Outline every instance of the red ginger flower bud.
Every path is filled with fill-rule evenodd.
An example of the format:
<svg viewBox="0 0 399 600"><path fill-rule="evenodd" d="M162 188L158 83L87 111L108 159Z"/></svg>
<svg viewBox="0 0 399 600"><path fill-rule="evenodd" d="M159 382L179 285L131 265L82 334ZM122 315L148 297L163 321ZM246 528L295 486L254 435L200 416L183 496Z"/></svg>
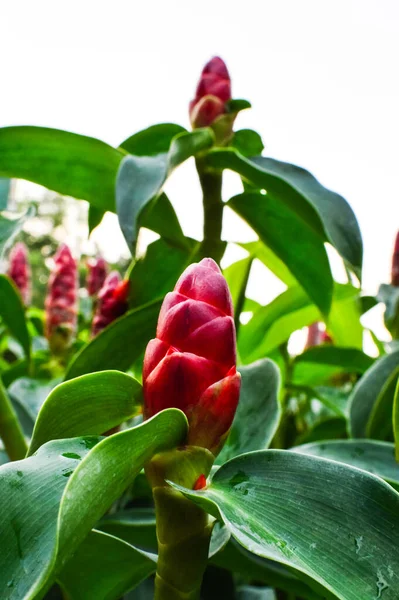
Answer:
<svg viewBox="0 0 399 600"><path fill-rule="evenodd" d="M326 330L322 329L320 322L313 322L308 328L308 335L306 344L306 348L310 348L316 346L326 343L332 343L332 337L328 334Z"/></svg>
<svg viewBox="0 0 399 600"><path fill-rule="evenodd" d="M200 80L197 87L195 99L191 101L189 106L190 120L193 128L203 127L211 125L217 117L227 112L226 105L231 98L231 80L226 66L223 60L218 57L213 57L205 66L202 72Z"/></svg>
<svg viewBox="0 0 399 600"><path fill-rule="evenodd" d="M9 256L9 265L8 276L14 281L20 292L25 305L29 305L31 295L30 282L31 276L28 258L28 252L26 246L22 242L18 242L12 249Z"/></svg>
<svg viewBox="0 0 399 600"><path fill-rule="evenodd" d="M96 310L92 324L92 336L96 335L117 318L123 315L126 311L128 307L129 280L122 280L118 272L112 271L107 277L98 295L98 301Z"/></svg>
<svg viewBox="0 0 399 600"><path fill-rule="evenodd" d="M96 295L102 287L104 283L107 273L107 265L105 259L101 258L93 258L89 259L87 263L88 271L86 282L87 289L90 296Z"/></svg>
<svg viewBox="0 0 399 600"><path fill-rule="evenodd" d="M392 260L391 282L392 286L399 287L399 231L398 231L395 242L394 250Z"/></svg>
<svg viewBox="0 0 399 600"><path fill-rule="evenodd" d="M48 294L45 302L46 314L46 337L49 339L51 348L55 352L59 352L65 349L71 341L76 330L77 322L77 270L76 263L67 244L62 244L58 249L54 257L55 266L49 278L48 287Z"/></svg>
<svg viewBox="0 0 399 600"><path fill-rule="evenodd" d="M231 297L227 284L217 264L211 259L205 258L200 263L189 266L179 279L173 292L166 294L159 316L156 338L149 342L145 354L143 372L143 387L145 403L145 417L149 418L163 409L175 407L185 412L189 422L188 444L207 448L215 454L220 450L232 424L239 398L240 384L240 375L236 370L236 353L235 330Z"/></svg>

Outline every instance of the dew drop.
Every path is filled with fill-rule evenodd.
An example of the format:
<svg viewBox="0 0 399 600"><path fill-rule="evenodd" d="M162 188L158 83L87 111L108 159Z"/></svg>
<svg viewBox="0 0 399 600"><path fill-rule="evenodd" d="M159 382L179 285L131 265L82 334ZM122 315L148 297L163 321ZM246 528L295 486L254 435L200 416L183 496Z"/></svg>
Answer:
<svg viewBox="0 0 399 600"><path fill-rule="evenodd" d="M81 460L81 456L75 453L71 452L65 452L67 453L63 453L62 456L67 458Z"/></svg>

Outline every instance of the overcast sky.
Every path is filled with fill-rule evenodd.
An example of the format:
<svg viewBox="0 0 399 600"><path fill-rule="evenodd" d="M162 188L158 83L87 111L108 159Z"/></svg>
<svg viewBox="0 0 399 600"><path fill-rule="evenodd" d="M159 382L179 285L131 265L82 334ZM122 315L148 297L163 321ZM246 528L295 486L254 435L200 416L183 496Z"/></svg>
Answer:
<svg viewBox="0 0 399 600"><path fill-rule="evenodd" d="M0 126L29 124L65 129L100 138L115 146L136 131L151 124L168 121L188 126L187 107L203 64L216 53L226 60L233 80L233 96L249 99L254 107L240 116L236 126L254 128L261 133L269 156L303 166L312 172L323 184L346 197L359 219L365 246L364 284L367 291L375 292L380 281L388 281L393 240L399 225L399 68L399 0L201 0L91 1L1 0L0 5L1 34L0 38L1 66ZM199 192L192 179L193 168L190 164L174 173L168 190L189 235L200 236L202 219ZM229 213L224 237L245 239L249 232ZM98 234L102 245L108 241L111 224ZM237 191L234 178L229 179L225 197ZM124 248L115 238L112 248Z"/></svg>

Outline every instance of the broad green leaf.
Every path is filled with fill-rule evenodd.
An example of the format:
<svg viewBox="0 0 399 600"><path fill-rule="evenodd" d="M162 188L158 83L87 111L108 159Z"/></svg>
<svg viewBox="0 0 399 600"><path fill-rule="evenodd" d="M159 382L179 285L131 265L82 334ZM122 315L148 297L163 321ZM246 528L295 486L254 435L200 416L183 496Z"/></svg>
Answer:
<svg viewBox="0 0 399 600"><path fill-rule="evenodd" d="M277 277L285 284L289 287L295 286L298 283L282 260L281 260L274 254L270 248L260 241L254 241L256 242L240 243L239 245L249 252L253 256L257 258Z"/></svg>
<svg viewBox="0 0 399 600"><path fill-rule="evenodd" d="M244 363L253 362L259 358L264 357L288 339L293 332L320 319L320 314L316 306L312 304L308 296L300 287L296 286L288 289L267 305L260 308L253 316L249 323L241 327L238 343L239 354ZM358 293L357 289L349 285L336 284L333 303L339 305Z"/></svg>
<svg viewBox="0 0 399 600"><path fill-rule="evenodd" d="M118 371L104 371L96 373L88 374L62 383L52 390L42 406L35 425L28 455L32 455L38 448L50 440L67 438L93 434L100 435L133 416L141 402L141 385L133 378Z"/></svg>
<svg viewBox="0 0 399 600"><path fill-rule="evenodd" d="M187 133L186 129L179 125L171 123L164 123L151 126L134 134L124 141L120 146L129 153L138 156L153 156L159 154L168 152L171 143L174 137L182 133Z"/></svg>
<svg viewBox="0 0 399 600"><path fill-rule="evenodd" d="M235 575L239 575L245 579L260 582L265 582L272 586L308 600L321 600L320 595L313 591L314 582L303 575L277 562L259 557L249 552L233 539L218 553L212 557L211 563L225 569L231 570ZM323 588L323 599L327 597ZM328 598L335 598L335 596L328 595ZM302 579L298 579L298 574Z"/></svg>
<svg viewBox="0 0 399 600"><path fill-rule="evenodd" d="M190 157L212 146L214 139L213 134L209 127L178 135L172 142L168 152L152 156L137 156L129 155L122 162L119 169L116 185L116 204L119 221L121 228L129 247L133 249L136 243L140 222L140 216L143 210L152 200L156 201L162 190L165 181L175 168Z"/></svg>
<svg viewBox="0 0 399 600"><path fill-rule="evenodd" d="M341 367L349 373L363 373L372 366L374 359L356 348L343 348L326 344L309 348L299 355L294 360L294 370L298 364L306 362L306 363L321 364Z"/></svg>
<svg viewBox="0 0 399 600"><path fill-rule="evenodd" d="M387 600L396 600L399 590L399 556L397 550L397 536L399 525L399 494L382 480L366 472L336 462L287 451L269 451L244 454L228 462L216 472L207 488L197 492L174 486L213 515L221 518L237 541L254 554L274 560L303 572L342 600L354 600L383 597Z"/></svg>
<svg viewBox="0 0 399 600"><path fill-rule="evenodd" d="M158 553L157 544L156 527L155 512L153 508L135 508L110 515L106 515L97 526L97 528L111 535L121 539L145 552Z"/></svg>
<svg viewBox="0 0 399 600"><path fill-rule="evenodd" d="M295 363L292 382L296 385L304 385L313 387L323 385L327 385L332 382L333 378L345 373L346 369L343 367L319 363L305 362Z"/></svg>
<svg viewBox="0 0 399 600"><path fill-rule="evenodd" d="M0 210L3 210L7 208L8 201L11 185L11 180L6 178L0 178Z"/></svg>
<svg viewBox="0 0 399 600"><path fill-rule="evenodd" d="M361 350L363 346L363 328L360 321L361 314L360 310L361 306L357 295L349 298L345 302L341 302L339 305L333 304L328 321L328 329L331 333L334 343L338 346L357 348Z"/></svg>
<svg viewBox="0 0 399 600"><path fill-rule="evenodd" d="M278 198L269 193L265 195L254 192L241 194L229 200L228 205L249 223L262 240L287 267L293 276L303 288L309 296L325 315L329 313L331 305L333 289L333 280L325 247L322 238L290 207L285 204Z"/></svg>
<svg viewBox="0 0 399 600"><path fill-rule="evenodd" d="M244 308L246 300L245 294L252 265L253 257L250 256L234 263L225 269L224 269L223 274L228 284L232 298L234 310L234 318L236 329L236 334L238 335L240 324L240 315Z"/></svg>
<svg viewBox="0 0 399 600"><path fill-rule="evenodd" d="M49 442L40 448L32 457L0 467L0 538L5 543L0 557L0 590L6 590L5 600L30 600L42 594L52 583L57 573L78 548L97 521L129 485L154 453L178 445L186 435L187 423L184 414L175 409L168 409L139 426L102 439L95 437L76 438Z"/></svg>
<svg viewBox="0 0 399 600"><path fill-rule="evenodd" d="M127 592L135 587L156 570L156 563L144 553L122 540L102 532L92 530L62 570L58 578L59 583L66 593L69 600L117 600Z"/></svg>
<svg viewBox="0 0 399 600"><path fill-rule="evenodd" d="M17 214L9 212L4 213L0 213L0 259L2 258L5 248L11 243L13 238L21 229L26 220L33 215L34 211L32 207L23 213L17 213Z"/></svg>
<svg viewBox="0 0 399 600"><path fill-rule="evenodd" d="M358 438L363 438L367 437L367 425L374 406L385 384L399 365L399 349L378 359L368 371L363 376L355 386L349 400L349 408L350 414L349 429L351 437Z"/></svg>
<svg viewBox="0 0 399 600"><path fill-rule="evenodd" d="M115 180L119 165L126 152L122 150L118 150L97 139L55 129L27 126L9 127L0 129L0 176L13 177L33 181L59 193L88 201L99 209L115 211Z"/></svg>
<svg viewBox="0 0 399 600"><path fill-rule="evenodd" d="M390 441L393 440L393 430L392 417L395 392L399 376L399 365L391 374L383 386L374 404L367 423L366 430L367 436L374 439Z"/></svg>
<svg viewBox="0 0 399 600"><path fill-rule="evenodd" d="M264 149L264 145L261 137L256 131L249 129L242 129L234 132L233 138L231 142L231 146L233 147L244 156L248 157L253 156L260 155Z"/></svg>
<svg viewBox="0 0 399 600"><path fill-rule="evenodd" d="M242 378L240 398L237 410L230 433L218 459L218 463L222 464L228 460L242 453L263 449L268 447L277 429L281 416L281 408L278 398L280 383L280 372L272 360L264 359L244 367L238 368Z"/></svg>
<svg viewBox="0 0 399 600"><path fill-rule="evenodd" d="M4 324L8 329L11 334L21 345L28 360L30 359L31 347L31 340L28 329L22 299L19 290L11 279L4 275L0 275L0 317Z"/></svg>
<svg viewBox="0 0 399 600"><path fill-rule="evenodd" d="M148 228L158 234L171 244L181 248L186 249L190 247L189 241L184 235L176 213L171 203L166 195L163 192L160 197L147 204L140 216L140 226Z"/></svg>
<svg viewBox="0 0 399 600"><path fill-rule="evenodd" d="M315 443L311 443L295 447L292 450L296 452L328 459L347 464L369 472L378 476L384 479L396 489L399 490L399 466L395 459L394 445L392 443L369 440L328 440Z"/></svg>
<svg viewBox="0 0 399 600"><path fill-rule="evenodd" d="M187 242L187 249L178 248L165 241L164 239L160 239L150 244L147 249L145 256L136 262L130 272L130 297L129 302L132 307L139 306L151 301L155 298L160 298L173 289L177 280L183 271L192 261L192 257L199 245L197 241L186 238Z"/></svg>
<svg viewBox="0 0 399 600"><path fill-rule="evenodd" d="M148 342L155 334L156 325L162 300L157 300L132 310L114 322L83 347L73 359L66 372L65 379L71 379L87 373L112 369L123 371L127 370L142 353Z"/></svg>
<svg viewBox="0 0 399 600"><path fill-rule="evenodd" d="M382 284L379 289L377 299L385 304L385 308L384 321L387 328L391 333L394 339L395 338L399 337L399 287L386 284Z"/></svg>
<svg viewBox="0 0 399 600"><path fill-rule="evenodd" d="M237 589L237 600L276 600L276 598L274 590L268 587L243 586Z"/></svg>
<svg viewBox="0 0 399 600"><path fill-rule="evenodd" d="M325 241L329 241L338 251L344 259L350 263L356 272L360 276L362 264L362 242L360 230L355 216L350 206L341 196L325 188L307 171L296 166L269 158L263 157L258 157L248 160L232 149L213 149L207 157L208 164L217 168L231 169L261 188L292 209L318 233Z"/></svg>
<svg viewBox="0 0 399 600"><path fill-rule="evenodd" d="M345 418L338 416L334 416L330 417L326 417L320 420L309 430L302 434L295 440L295 444L304 444L331 439L345 439L347 435L347 421Z"/></svg>
<svg viewBox="0 0 399 600"><path fill-rule="evenodd" d="M393 427L395 446L395 451L396 459L399 463L399 380L395 392L393 410Z"/></svg>
<svg viewBox="0 0 399 600"><path fill-rule="evenodd" d="M95 228L100 225L105 214L105 210L97 207L90 203L88 211L88 220L89 236Z"/></svg>
<svg viewBox="0 0 399 600"><path fill-rule="evenodd" d="M9 394L24 410L33 422L35 422L41 407L46 398L57 384L58 380L54 379L52 380L28 377L20 377L13 382L9 388Z"/></svg>

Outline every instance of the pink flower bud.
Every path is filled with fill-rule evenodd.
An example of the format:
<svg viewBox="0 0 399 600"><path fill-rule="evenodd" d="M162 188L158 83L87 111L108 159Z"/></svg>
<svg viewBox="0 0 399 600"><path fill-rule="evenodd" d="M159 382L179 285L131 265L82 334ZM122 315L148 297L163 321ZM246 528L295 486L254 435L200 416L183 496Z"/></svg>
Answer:
<svg viewBox="0 0 399 600"><path fill-rule="evenodd" d="M48 287L48 292L45 303L46 315L46 326L45 330L46 336L49 340L52 350L57 353L62 351L70 344L76 331L77 321L77 270L76 263L67 244L62 244L58 249L54 257L54 268L49 278Z"/></svg>
<svg viewBox="0 0 399 600"><path fill-rule="evenodd" d="M218 57L213 57L205 66L202 72L200 80L197 87L195 99L191 101L189 106L190 120L193 128L203 127L211 125L217 117L226 113L226 104L231 98L231 80L226 66L223 60Z"/></svg>
<svg viewBox="0 0 399 600"><path fill-rule="evenodd" d="M399 231L398 231L395 242L394 250L392 259L391 282L392 286L399 287Z"/></svg>
<svg viewBox="0 0 399 600"><path fill-rule="evenodd" d="M328 334L326 330L322 329L320 322L313 322L308 328L308 335L306 344L305 348L310 348L316 346L326 343L332 343L332 337Z"/></svg>
<svg viewBox="0 0 399 600"><path fill-rule="evenodd" d="M107 265L105 259L101 258L92 258L87 261L88 272L86 281L86 285L88 292L90 296L95 296L103 286L106 277L107 271Z"/></svg>
<svg viewBox="0 0 399 600"><path fill-rule="evenodd" d="M159 316L156 338L149 342L144 358L143 379L146 419L166 408L175 407L185 412L189 422L188 444L207 448L215 454L220 450L232 424L239 398L240 384L240 375L236 370L236 346L232 302L227 284L218 266L212 259L207 258L188 267L178 281L173 292L166 294Z"/></svg>
<svg viewBox="0 0 399 600"><path fill-rule="evenodd" d="M12 249L9 256L9 266L8 275L14 282L20 291L22 299L25 305L30 304L31 292L31 281L30 283L31 275L28 257L28 252L26 246L22 242L18 242Z"/></svg>
<svg viewBox="0 0 399 600"><path fill-rule="evenodd" d="M122 280L118 272L114 271L107 276L103 285L98 295L98 302L92 324L92 336L96 335L117 318L121 316L126 312L128 306L129 280Z"/></svg>

